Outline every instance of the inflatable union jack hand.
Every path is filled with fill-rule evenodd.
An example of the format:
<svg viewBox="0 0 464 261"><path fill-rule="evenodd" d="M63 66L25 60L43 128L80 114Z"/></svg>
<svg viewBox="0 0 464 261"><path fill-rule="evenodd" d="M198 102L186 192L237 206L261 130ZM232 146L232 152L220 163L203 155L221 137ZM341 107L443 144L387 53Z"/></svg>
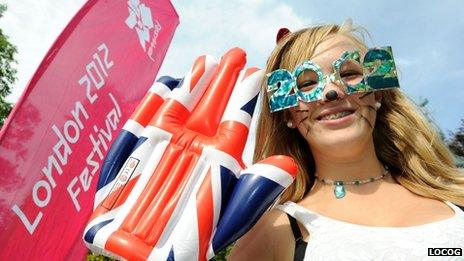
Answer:
<svg viewBox="0 0 464 261"><path fill-rule="evenodd" d="M233 48L224 55L219 64L210 56L200 56L182 82L167 97L142 133L141 137L114 180L106 184L109 189L104 193L105 197L96 207L84 232L84 240L91 250L114 257L131 260L205 260L211 258L216 252L242 235L250 228L283 190L292 182L296 172L296 165L291 158L283 156L273 156L245 169L241 159L258 95L262 72L256 68L243 69L246 62L246 53L238 48Z"/></svg>

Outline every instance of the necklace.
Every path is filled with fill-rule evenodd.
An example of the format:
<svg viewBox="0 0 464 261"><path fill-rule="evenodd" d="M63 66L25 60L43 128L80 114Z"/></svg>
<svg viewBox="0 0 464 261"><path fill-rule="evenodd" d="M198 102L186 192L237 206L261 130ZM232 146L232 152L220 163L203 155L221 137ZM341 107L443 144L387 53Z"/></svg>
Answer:
<svg viewBox="0 0 464 261"><path fill-rule="evenodd" d="M380 175L375 177L371 177L363 180L345 181L339 180L321 179L316 175L315 174L315 178L325 184L334 185L334 194L337 199L343 198L346 194L345 185L354 185L358 186L364 184L373 182L382 179L387 175L389 174L388 168L384 166L384 172Z"/></svg>

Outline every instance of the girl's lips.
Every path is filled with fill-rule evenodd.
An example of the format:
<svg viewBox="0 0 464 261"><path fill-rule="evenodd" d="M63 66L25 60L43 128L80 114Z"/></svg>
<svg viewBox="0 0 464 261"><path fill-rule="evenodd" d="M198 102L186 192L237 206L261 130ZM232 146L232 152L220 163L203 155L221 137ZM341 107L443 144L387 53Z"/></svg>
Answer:
<svg viewBox="0 0 464 261"><path fill-rule="evenodd" d="M338 113L326 114L326 115L322 117L318 117L318 120L331 120L335 119L342 118L350 114L352 114L352 111L344 110L346 111L336 112Z"/></svg>
<svg viewBox="0 0 464 261"><path fill-rule="evenodd" d="M337 119L322 119L322 117L318 117L317 122L319 123L333 127L335 127L346 124L347 123L354 119L355 115L354 111L349 114Z"/></svg>
<svg viewBox="0 0 464 261"><path fill-rule="evenodd" d="M330 116L328 115L335 114L345 112L346 112L351 114L355 112L355 109L349 108L336 108L334 109L329 109L322 111L316 119L316 120L320 121L321 120L325 117Z"/></svg>

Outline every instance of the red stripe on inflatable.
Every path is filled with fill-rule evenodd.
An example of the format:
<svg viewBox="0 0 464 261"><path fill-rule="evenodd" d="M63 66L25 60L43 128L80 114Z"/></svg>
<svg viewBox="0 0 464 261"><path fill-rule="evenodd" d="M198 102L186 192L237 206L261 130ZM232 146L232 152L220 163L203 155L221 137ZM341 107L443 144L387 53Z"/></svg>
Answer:
<svg viewBox="0 0 464 261"><path fill-rule="evenodd" d="M183 151L176 163L172 165L170 170L166 171L169 175L155 197L147 207L134 232L138 236L142 238L147 238L149 234L153 234L152 230L155 230L159 235L163 231L168 220L177 203L178 198L176 198L177 193L186 181L185 177L190 166L193 158L193 154ZM165 212L169 212L167 218Z"/></svg>
<svg viewBox="0 0 464 261"><path fill-rule="evenodd" d="M218 68L216 76L213 80L197 105L187 123L186 127L189 129L208 136L214 136L226 106L228 102L236 80L240 71L244 66L246 62L246 55L244 51L238 48L233 48L226 53L223 57Z"/></svg>
<svg viewBox="0 0 464 261"><path fill-rule="evenodd" d="M149 91L133 113L130 118L135 121L142 125L144 127L146 127L149 122L160 106L164 101L164 99L157 94Z"/></svg>
<svg viewBox="0 0 464 261"><path fill-rule="evenodd" d="M123 187L111 192L97 207L93 212L90 218L89 217L89 222L102 215L108 212L121 206L126 200L130 192L131 192L139 177L139 176L136 177L128 181L128 183Z"/></svg>
<svg viewBox="0 0 464 261"><path fill-rule="evenodd" d="M140 220L142 216L145 212L148 207L154 199L160 190L168 176L172 167L178 159L181 153L182 153L182 149L174 144L170 144L166 149L162 157L159 162L159 164L151 176L140 196L137 200L126 218L121 226L121 229L130 232L134 231Z"/></svg>
<svg viewBox="0 0 464 261"><path fill-rule="evenodd" d="M205 71L205 63L206 57L207 56L203 55L199 57L198 57L195 62L192 69L192 74L190 84L190 93L193 89L197 84L199 80L203 75Z"/></svg>
<svg viewBox="0 0 464 261"><path fill-rule="evenodd" d="M111 210L116 208L122 205L126 200L136 183L139 177L139 175L132 179L127 182L124 186L117 189L113 191L104 199L100 205L104 208L108 210Z"/></svg>
<svg viewBox="0 0 464 261"><path fill-rule="evenodd" d="M211 177L211 169L209 169L201 185L197 194L197 218L198 224L199 246L199 253L198 260L201 261L207 260L206 254L208 249L210 236L211 236L212 232L214 213L214 209L212 192Z"/></svg>
<svg viewBox="0 0 464 261"><path fill-rule="evenodd" d="M171 133L176 133L182 130L182 126L186 121L190 114L190 111L186 107L176 100L169 98L163 104L157 112L150 121L149 125L157 127L167 131Z"/></svg>
<svg viewBox="0 0 464 261"><path fill-rule="evenodd" d="M149 244L156 245L173 213L178 204L179 199L184 192L191 173L197 163L199 157L197 154L186 151L179 160L178 163L172 170L169 177L170 179L164 184L162 193L158 200L151 207L151 212L144 216L146 223L140 224L147 228L143 230L150 232L146 239Z"/></svg>
<svg viewBox="0 0 464 261"><path fill-rule="evenodd" d="M116 253L121 256L126 260L142 261L147 259L152 250L152 246L147 245L144 241L136 237L130 233L125 231L117 230L110 237L111 240L108 240L105 245L105 249L111 252Z"/></svg>
<svg viewBox="0 0 464 261"><path fill-rule="evenodd" d="M249 68L246 69L244 77L242 78L242 82L248 77L254 73L255 72L259 70L259 68L253 67Z"/></svg>
<svg viewBox="0 0 464 261"><path fill-rule="evenodd" d="M242 154L246 143L249 130L247 126L242 123L234 121L225 121L220 124L216 138L216 149L223 151L235 158L238 162L242 162Z"/></svg>
<svg viewBox="0 0 464 261"><path fill-rule="evenodd" d="M291 157L279 155L275 155L277 156L272 156L265 159L259 162L260 163L264 164L273 165L284 170L288 173L294 178L296 178L298 167L296 163Z"/></svg>

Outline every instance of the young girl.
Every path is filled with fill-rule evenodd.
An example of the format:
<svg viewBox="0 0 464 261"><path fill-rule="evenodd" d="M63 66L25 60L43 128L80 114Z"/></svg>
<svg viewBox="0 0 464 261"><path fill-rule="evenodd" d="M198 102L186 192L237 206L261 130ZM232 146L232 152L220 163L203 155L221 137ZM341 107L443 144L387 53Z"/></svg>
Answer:
<svg viewBox="0 0 464 261"><path fill-rule="evenodd" d="M268 76L262 87L268 97L263 99L261 117L259 121L254 160L258 161L271 155L282 154L292 156L300 166L296 181L283 194L277 207L265 214L260 220L235 246L229 258L234 260L418 260L437 253L428 248L460 248L464 248L464 212L455 205L464 205L464 175L454 165L452 156L434 129L398 88L393 58L384 58L392 53L389 48L369 49L360 37L361 31L348 23L341 26L331 25L309 28L288 34L278 42L267 63ZM383 57L380 61L366 62L373 57ZM373 78L379 71L382 77Z"/></svg>

